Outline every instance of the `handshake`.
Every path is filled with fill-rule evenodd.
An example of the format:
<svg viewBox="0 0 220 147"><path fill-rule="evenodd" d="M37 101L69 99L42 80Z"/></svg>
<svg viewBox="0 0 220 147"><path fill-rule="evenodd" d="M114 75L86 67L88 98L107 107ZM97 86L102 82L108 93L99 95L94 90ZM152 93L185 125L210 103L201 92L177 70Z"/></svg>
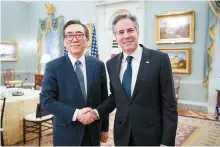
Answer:
<svg viewBox="0 0 220 147"><path fill-rule="evenodd" d="M97 117L98 114L96 113L94 109L87 107L86 108L80 109L79 109L77 114L76 119L77 120L84 124L84 125L89 124L93 122L98 119L98 115Z"/></svg>

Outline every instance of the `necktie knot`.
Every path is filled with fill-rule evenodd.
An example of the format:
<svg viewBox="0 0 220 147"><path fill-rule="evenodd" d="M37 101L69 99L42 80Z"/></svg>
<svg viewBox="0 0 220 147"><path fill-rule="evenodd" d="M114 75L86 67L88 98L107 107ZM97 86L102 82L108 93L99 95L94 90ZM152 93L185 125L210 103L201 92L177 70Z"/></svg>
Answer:
<svg viewBox="0 0 220 147"><path fill-rule="evenodd" d="M126 59L128 64L131 64L131 62L133 58L132 56L127 56L127 58Z"/></svg>
<svg viewBox="0 0 220 147"><path fill-rule="evenodd" d="M81 61L77 60L75 63L76 65L80 65L81 63Z"/></svg>

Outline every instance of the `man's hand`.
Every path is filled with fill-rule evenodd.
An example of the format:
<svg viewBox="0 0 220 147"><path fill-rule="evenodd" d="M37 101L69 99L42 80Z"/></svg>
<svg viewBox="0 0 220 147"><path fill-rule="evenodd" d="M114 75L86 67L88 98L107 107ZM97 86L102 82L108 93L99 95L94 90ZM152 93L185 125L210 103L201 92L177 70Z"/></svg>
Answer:
<svg viewBox="0 0 220 147"><path fill-rule="evenodd" d="M91 110L93 109L90 108L82 108L84 109L79 109L78 113L76 117L77 120L83 123L84 123L85 119L84 118L86 114L87 113Z"/></svg>
<svg viewBox="0 0 220 147"><path fill-rule="evenodd" d="M85 118L85 123L83 124L89 124L95 121L96 119L97 121L97 116L93 109L91 109L88 113L87 111L87 115L86 113L84 120Z"/></svg>
<svg viewBox="0 0 220 147"><path fill-rule="evenodd" d="M109 135L108 136L108 132L101 132L101 141L102 143L106 143L108 139Z"/></svg>
<svg viewBox="0 0 220 147"><path fill-rule="evenodd" d="M87 108L80 109L77 115L76 119L85 125L88 124L89 124L95 121L96 119L97 121L97 116L93 109L87 107Z"/></svg>

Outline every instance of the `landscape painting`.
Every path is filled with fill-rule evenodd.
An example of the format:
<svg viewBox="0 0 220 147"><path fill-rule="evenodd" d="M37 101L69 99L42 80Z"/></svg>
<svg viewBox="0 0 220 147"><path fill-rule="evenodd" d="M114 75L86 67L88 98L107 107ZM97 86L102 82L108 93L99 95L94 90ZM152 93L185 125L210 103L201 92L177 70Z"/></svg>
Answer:
<svg viewBox="0 0 220 147"><path fill-rule="evenodd" d="M156 22L156 42L157 44L170 43L193 43L194 41L194 11L189 12L183 13L164 15L156 15L155 24Z"/></svg>
<svg viewBox="0 0 220 147"><path fill-rule="evenodd" d="M190 74L191 72L191 49L189 48L167 48L165 49L158 49L159 51L167 53L169 57L172 69L172 72L175 73L186 74Z"/></svg>
<svg viewBox="0 0 220 147"><path fill-rule="evenodd" d="M0 42L0 61L17 61L18 59L18 44L15 42Z"/></svg>

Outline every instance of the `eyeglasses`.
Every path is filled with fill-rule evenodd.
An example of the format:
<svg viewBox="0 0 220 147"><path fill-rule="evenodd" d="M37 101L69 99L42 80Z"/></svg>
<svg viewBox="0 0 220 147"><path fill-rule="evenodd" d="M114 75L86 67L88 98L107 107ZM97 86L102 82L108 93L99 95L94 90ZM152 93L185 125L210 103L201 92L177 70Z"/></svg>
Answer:
<svg viewBox="0 0 220 147"><path fill-rule="evenodd" d="M72 41L74 38L75 37L78 41L82 39L84 35L85 34L75 34L77 35L67 34L69 35L65 35L65 37L68 41Z"/></svg>

